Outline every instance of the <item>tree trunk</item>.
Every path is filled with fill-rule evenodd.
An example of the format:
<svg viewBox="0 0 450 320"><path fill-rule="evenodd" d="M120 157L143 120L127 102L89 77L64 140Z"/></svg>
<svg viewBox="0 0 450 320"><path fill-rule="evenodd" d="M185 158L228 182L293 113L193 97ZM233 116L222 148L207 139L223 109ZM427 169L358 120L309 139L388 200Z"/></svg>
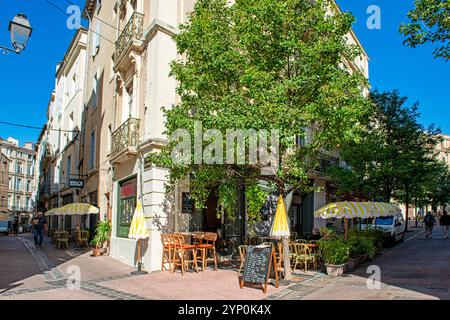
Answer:
<svg viewBox="0 0 450 320"><path fill-rule="evenodd" d="M291 280L292 278L292 274L290 264L289 245L289 239L288 237L284 237L282 238L283 250L283 255L284 271L285 275L284 280Z"/></svg>
<svg viewBox="0 0 450 320"><path fill-rule="evenodd" d="M409 192L408 188L405 188L406 198L405 204L406 206L406 210L405 221L406 219L405 226L405 234L408 230L409 216Z"/></svg>

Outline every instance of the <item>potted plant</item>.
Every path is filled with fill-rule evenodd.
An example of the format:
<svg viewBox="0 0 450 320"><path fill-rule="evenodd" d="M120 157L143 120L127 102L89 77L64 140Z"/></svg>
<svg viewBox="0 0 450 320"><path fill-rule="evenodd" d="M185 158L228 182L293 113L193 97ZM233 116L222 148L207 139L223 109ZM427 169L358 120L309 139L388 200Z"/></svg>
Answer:
<svg viewBox="0 0 450 320"><path fill-rule="evenodd" d="M105 220L106 221L101 221L98 223L96 228L94 237L90 244L94 246L93 251L93 256L96 257L100 256L104 244L109 238L111 230L111 225L109 221Z"/></svg>
<svg viewBox="0 0 450 320"><path fill-rule="evenodd" d="M350 254L350 245L341 238L336 238L329 240L321 240L319 245L321 254L325 264L327 270L327 274L333 276L341 276L346 270L346 263L348 262Z"/></svg>

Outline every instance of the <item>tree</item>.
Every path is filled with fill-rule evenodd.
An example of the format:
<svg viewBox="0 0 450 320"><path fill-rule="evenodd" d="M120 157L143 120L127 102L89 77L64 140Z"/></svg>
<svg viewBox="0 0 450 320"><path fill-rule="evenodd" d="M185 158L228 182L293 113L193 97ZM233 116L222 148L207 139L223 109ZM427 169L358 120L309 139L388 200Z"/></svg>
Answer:
<svg viewBox="0 0 450 320"><path fill-rule="evenodd" d="M413 197L425 183L433 172L434 154L434 149L438 140L437 134L440 132L432 126L426 129L418 122L419 115L417 103L410 107L404 106L408 98L400 96L399 91L381 93L377 91L371 92L371 98L373 105L371 115L368 120L363 137L359 143L351 143L343 147L342 157L352 168L333 168L331 174L342 193L352 190L367 199L383 199L388 203L395 198L406 204L407 210L406 216L408 219L408 209Z"/></svg>
<svg viewBox="0 0 450 320"><path fill-rule="evenodd" d="M338 145L357 139L368 103L360 91L369 84L360 72L349 72L344 66L361 54L358 48L346 42L345 37L350 32L353 18L350 14L342 13L328 14L334 7L334 2L328 0L310 1L284 0L238 0L231 7L226 0L198 0L188 23L180 27L180 33L174 37L181 59L172 64L172 75L180 82L177 91L181 101L171 108L164 109L166 117L166 135L173 136L181 127L190 133L183 138L198 136L195 129L201 124L200 138L203 155L210 155L214 160L207 163L198 158L198 151L189 144L180 152L179 145L182 139L174 139L157 155L150 155L150 161L170 168L170 184L188 178L192 196L198 208L203 208L209 194L215 190L219 196L218 207L220 214L233 218L237 196L237 186L253 187L261 181L268 182L281 196L287 196L292 190L310 190L310 171L318 166L320 151L331 150ZM223 158L221 151L231 147L216 133L211 136L206 129L214 129L225 136L229 130L253 130L257 132L277 132L276 144L273 140L270 147L277 147L276 157L280 162L278 166L272 166L273 172L261 170L268 165L260 157L253 163L247 154L244 162L220 162ZM296 146L296 136L305 137L309 128L313 137L307 145ZM252 146L252 139L245 138L246 151ZM174 160L174 154L184 159L182 163ZM288 250L284 250L287 258L285 266L289 266ZM234 145L231 158L236 161Z"/></svg>
<svg viewBox="0 0 450 320"><path fill-rule="evenodd" d="M450 58L450 1L446 0L415 0L415 8L407 14L411 21L407 24L401 24L400 31L406 38L404 43L413 48L426 43L437 43L438 45L434 52L435 58L444 58L447 62Z"/></svg>

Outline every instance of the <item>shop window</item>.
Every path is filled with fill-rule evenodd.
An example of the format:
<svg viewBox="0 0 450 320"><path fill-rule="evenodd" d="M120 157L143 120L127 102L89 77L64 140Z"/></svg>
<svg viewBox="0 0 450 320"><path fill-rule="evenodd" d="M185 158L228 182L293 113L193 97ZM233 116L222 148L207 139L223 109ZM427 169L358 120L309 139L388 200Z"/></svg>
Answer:
<svg viewBox="0 0 450 320"><path fill-rule="evenodd" d="M137 201L137 178L132 179L121 183L119 187L118 203L117 224L117 237L127 238L132 220Z"/></svg>

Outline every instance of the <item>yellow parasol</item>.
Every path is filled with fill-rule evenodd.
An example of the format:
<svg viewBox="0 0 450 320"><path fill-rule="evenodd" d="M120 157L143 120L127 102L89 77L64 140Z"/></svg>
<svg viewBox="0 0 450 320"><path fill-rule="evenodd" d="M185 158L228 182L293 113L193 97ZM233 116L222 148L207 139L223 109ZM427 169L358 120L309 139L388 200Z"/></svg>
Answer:
<svg viewBox="0 0 450 320"><path fill-rule="evenodd" d="M272 226L270 234L270 236L275 237L290 237L290 229L286 212L285 204L282 196L280 196L278 201L277 208L274 220Z"/></svg>
<svg viewBox="0 0 450 320"><path fill-rule="evenodd" d="M270 232L270 236L275 238L281 237L282 239L283 250L284 270L284 280L280 283L285 283L286 281L291 280L290 257L289 254L289 247L290 227L288 222L288 218L286 213L286 209L283 198L284 197L280 196L278 201L277 208L273 223Z"/></svg>
<svg viewBox="0 0 450 320"><path fill-rule="evenodd" d="M391 216L401 212L399 208L393 205L387 203L367 202L337 202L335 203L331 203L323 207L315 212L315 217L325 219L335 218L340 219L345 218L349 219L358 218L363 218L378 217Z"/></svg>
<svg viewBox="0 0 450 320"><path fill-rule="evenodd" d="M314 217L325 219L336 218L345 220L344 228L346 240L348 236L348 219L361 218L381 217L392 216L401 212L400 208L397 207L388 203L374 202L337 202L326 205L314 213Z"/></svg>
<svg viewBox="0 0 450 320"><path fill-rule="evenodd" d="M142 260L141 253L141 240L145 240L145 239L149 238L149 235L145 219L145 215L143 209L141 201L138 201L132 220L128 237L131 239L137 240L137 247L138 251L137 255L138 259L138 271L133 274L142 274L147 272L141 270L143 265Z"/></svg>

